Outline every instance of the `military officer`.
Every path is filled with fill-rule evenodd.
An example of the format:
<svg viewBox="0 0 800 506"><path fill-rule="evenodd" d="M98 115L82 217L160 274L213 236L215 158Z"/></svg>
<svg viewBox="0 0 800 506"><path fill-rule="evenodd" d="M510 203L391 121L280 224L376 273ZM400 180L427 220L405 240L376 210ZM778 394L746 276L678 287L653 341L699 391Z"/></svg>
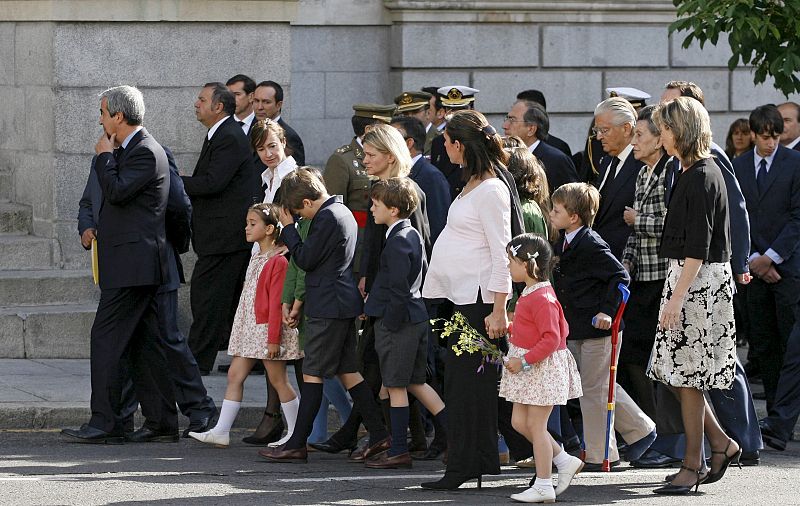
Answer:
<svg viewBox="0 0 800 506"><path fill-rule="evenodd" d="M396 106L395 114L399 116L408 116L417 118L424 124L428 124L431 94L423 91L406 91L394 98L394 102Z"/></svg>
<svg viewBox="0 0 800 506"><path fill-rule="evenodd" d="M364 153L361 141L365 133L376 123L382 123L389 124L395 111L395 105L383 105L366 103L353 105L354 113L350 121L355 135L351 142L340 147L330 156L326 163L323 177L329 194L342 196L343 202L352 212L358 224L359 230L359 240L356 251L355 266L359 265L361 246L361 240L367 219L367 210L371 203L369 198L370 180L363 163Z"/></svg>
<svg viewBox="0 0 800 506"><path fill-rule="evenodd" d="M465 184L462 178L462 171L459 165L453 164L448 157L444 144L444 137L440 135L432 141L430 154L432 164L442 171L448 181L451 192L451 199L455 200ZM447 115L459 110L470 109L474 108L475 95L480 91L466 86L453 85L441 87L437 90L437 94ZM439 129L443 131L446 126L446 120Z"/></svg>
<svg viewBox="0 0 800 506"><path fill-rule="evenodd" d="M424 156L430 159L430 154L432 142L435 138L442 134L446 123L445 116L446 112L442 104L441 99L438 94L438 86L423 87L422 91L430 94L429 105L426 120L423 120L426 130L426 136L423 153Z"/></svg>

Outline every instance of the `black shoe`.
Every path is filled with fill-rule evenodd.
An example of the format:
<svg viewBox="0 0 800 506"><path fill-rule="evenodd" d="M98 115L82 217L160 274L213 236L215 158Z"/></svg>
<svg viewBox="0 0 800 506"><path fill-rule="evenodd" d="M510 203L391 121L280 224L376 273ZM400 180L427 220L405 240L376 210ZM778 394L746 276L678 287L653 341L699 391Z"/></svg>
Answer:
<svg viewBox="0 0 800 506"><path fill-rule="evenodd" d="M270 417L278 419L272 429L264 437L259 437L254 434L244 438L241 440L245 443L253 445L260 445L262 446L279 440L283 433L285 427L280 413L273 414L265 412L264 417Z"/></svg>
<svg viewBox="0 0 800 506"><path fill-rule="evenodd" d="M189 432L195 432L199 433L206 432L211 428L212 417L205 417L191 421L189 426L186 428L182 434L182 438L189 438Z"/></svg>
<svg viewBox="0 0 800 506"><path fill-rule="evenodd" d="M67 437L72 438L73 442L92 444L115 444L119 445L124 443L125 438L123 433L109 433L93 427L88 424L83 424L80 429L62 429L61 434Z"/></svg>
<svg viewBox="0 0 800 506"><path fill-rule="evenodd" d="M758 466L760 463L760 451L754 451L752 452L742 452L742 454L739 461L742 466Z"/></svg>
<svg viewBox="0 0 800 506"><path fill-rule="evenodd" d="M340 452L343 450L348 450L350 454L357 448L357 439L343 444L332 438L327 439L329 440L319 443L309 443L309 446L315 449L326 453L335 454Z"/></svg>
<svg viewBox="0 0 800 506"><path fill-rule="evenodd" d="M603 471L602 467L602 463L590 463L586 462L581 472L601 472ZM609 463L612 469L619 466L620 462L621 461L617 460Z"/></svg>
<svg viewBox="0 0 800 506"><path fill-rule="evenodd" d="M412 454L412 459L417 460L423 460L427 461L432 460L436 460L440 458L446 450L446 448L437 448L431 445L428 450L421 455L417 456Z"/></svg>
<svg viewBox="0 0 800 506"><path fill-rule="evenodd" d="M473 479L477 479L477 488L481 490L482 480L481 474L476 477L459 477L452 474L449 475L446 473L439 481L421 483L421 487L425 489L436 490L454 490L459 488L464 483Z"/></svg>
<svg viewBox="0 0 800 506"><path fill-rule="evenodd" d="M631 462L631 466L635 468L664 468L671 467L681 462L681 460L664 454L656 450L650 449L639 459Z"/></svg>
<svg viewBox="0 0 800 506"><path fill-rule="evenodd" d="M783 451L786 449L787 441L781 437L778 433L769 423L768 419L763 419L759 421L762 438L765 444L770 447L779 451Z"/></svg>
<svg viewBox="0 0 800 506"><path fill-rule="evenodd" d="M740 459L742 452L741 448L738 448L734 454L728 456L728 451L733 440L729 438L728 443L723 451L714 451L712 448L711 454L722 454L724 458L721 468L715 472L711 472L710 469L705 481L710 484L721 480L730 464L734 463L741 469Z"/></svg>
<svg viewBox="0 0 800 506"><path fill-rule="evenodd" d="M703 475L701 470L692 469L683 465L680 468L695 473L697 478L695 483L690 485L675 485L670 483L654 490L654 493L664 495L688 495L694 487L694 492L697 492L700 484L705 483L710 475L710 473Z"/></svg>
<svg viewBox="0 0 800 506"><path fill-rule="evenodd" d="M158 431L145 426L129 435L125 435L125 441L135 443L158 442L166 442L173 443L178 442L179 438L177 430Z"/></svg>

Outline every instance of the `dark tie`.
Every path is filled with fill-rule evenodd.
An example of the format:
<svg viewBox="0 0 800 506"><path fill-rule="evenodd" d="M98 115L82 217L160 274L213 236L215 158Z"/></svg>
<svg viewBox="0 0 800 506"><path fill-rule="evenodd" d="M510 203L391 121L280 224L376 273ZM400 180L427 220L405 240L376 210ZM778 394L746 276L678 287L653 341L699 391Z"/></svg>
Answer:
<svg viewBox="0 0 800 506"><path fill-rule="evenodd" d="M122 156L125 150L126 149L121 146L115 150L114 151L114 155L115 161L119 161L119 160Z"/></svg>
<svg viewBox="0 0 800 506"><path fill-rule="evenodd" d="M204 141L199 158L202 158L206 152L210 145L210 142L208 138L208 134L204 137Z"/></svg>
<svg viewBox="0 0 800 506"><path fill-rule="evenodd" d="M766 160L762 158L759 164L759 169L756 178L757 187L759 195L763 195L765 190L767 173L767 164Z"/></svg>
<svg viewBox="0 0 800 506"><path fill-rule="evenodd" d="M569 240L565 237L562 249L562 252L566 251L568 249L569 245Z"/></svg>
<svg viewBox="0 0 800 506"><path fill-rule="evenodd" d="M244 126L245 124L245 122L243 121L238 121L238 123L240 126Z"/></svg>
<svg viewBox="0 0 800 506"><path fill-rule="evenodd" d="M616 174L616 170L620 160L618 157L613 157L611 162L607 170L607 174L605 182L604 182L600 191L601 195L604 196L607 194L609 188L613 182Z"/></svg>

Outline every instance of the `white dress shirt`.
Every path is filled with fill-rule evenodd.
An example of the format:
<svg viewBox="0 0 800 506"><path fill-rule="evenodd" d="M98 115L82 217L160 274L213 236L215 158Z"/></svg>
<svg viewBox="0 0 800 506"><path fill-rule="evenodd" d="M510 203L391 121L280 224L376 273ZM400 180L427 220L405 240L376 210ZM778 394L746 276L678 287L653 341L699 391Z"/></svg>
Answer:
<svg viewBox="0 0 800 506"><path fill-rule="evenodd" d="M255 118L255 113L251 112L246 118L240 119L234 115L234 119L238 122L243 122L241 127L246 135L249 134L250 128Z"/></svg>
<svg viewBox="0 0 800 506"><path fill-rule="evenodd" d="M143 126L140 125L136 127L135 128L132 133L127 136L120 145L121 148L126 149L128 145L131 140L139 131L143 129Z"/></svg>
<svg viewBox="0 0 800 506"><path fill-rule="evenodd" d="M280 187L283 179L297 168L297 164L292 156L288 156L274 170L269 168L262 172L261 177L263 185L267 187L265 191L264 203L273 203L275 195Z"/></svg>
<svg viewBox="0 0 800 506"><path fill-rule="evenodd" d="M626 161L627 157L631 154L633 148L631 144L629 144L615 157L619 159L619 162L616 167L614 176L615 178ZM602 181L598 188L598 192L602 189L605 184L607 180L609 175L609 171L606 172Z"/></svg>
<svg viewBox="0 0 800 506"><path fill-rule="evenodd" d="M208 140L210 141L217 130L221 124L227 120L230 116L225 116L211 127L208 131L207 136Z"/></svg>

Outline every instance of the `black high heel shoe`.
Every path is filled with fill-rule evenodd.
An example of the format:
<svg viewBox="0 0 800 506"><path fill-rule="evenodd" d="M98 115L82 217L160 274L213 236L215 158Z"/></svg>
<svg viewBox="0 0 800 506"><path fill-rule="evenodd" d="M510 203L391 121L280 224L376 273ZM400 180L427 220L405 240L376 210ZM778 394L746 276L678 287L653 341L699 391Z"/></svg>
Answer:
<svg viewBox="0 0 800 506"><path fill-rule="evenodd" d="M265 411L261 422L253 435L244 438L241 440L245 443L253 445L265 445L277 441L281 438L283 431L285 427L280 412L276 413L270 413ZM264 436L257 436L258 430L267 418L277 419L272 429Z"/></svg>
<svg viewBox="0 0 800 506"><path fill-rule="evenodd" d="M422 488L433 490L453 490L457 489L466 482L477 478L477 489L481 490L482 482L482 477L481 475L469 477L459 477L452 474L449 475L446 473L440 480L433 482L426 482L421 484Z"/></svg>
<svg viewBox="0 0 800 506"><path fill-rule="evenodd" d="M653 493L664 495L688 495L694 487L694 492L697 492L700 484L704 483L707 479L709 475L708 473L704 476L702 476L702 470L690 468L684 465L681 465L681 469L695 473L697 477L696 482L690 485L677 485L670 483L654 490Z"/></svg>
<svg viewBox="0 0 800 506"><path fill-rule="evenodd" d="M730 464L734 463L741 469L741 465L740 460L742 453L741 447L732 455L728 457L727 452L733 440L729 438L728 443L722 452L714 451L712 449L712 454L724 454L724 460L721 468L716 472L709 472L705 483L714 483L721 480Z"/></svg>

